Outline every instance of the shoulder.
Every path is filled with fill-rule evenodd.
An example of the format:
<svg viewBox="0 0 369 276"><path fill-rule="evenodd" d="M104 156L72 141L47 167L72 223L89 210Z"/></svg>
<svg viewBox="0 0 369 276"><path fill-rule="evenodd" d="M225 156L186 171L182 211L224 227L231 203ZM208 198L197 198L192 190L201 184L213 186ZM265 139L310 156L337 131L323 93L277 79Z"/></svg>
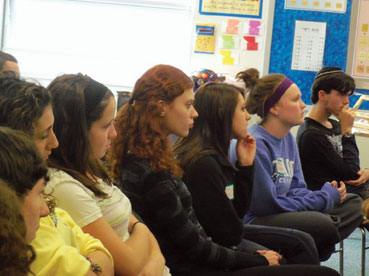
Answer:
<svg viewBox="0 0 369 276"><path fill-rule="evenodd" d="M220 161L220 157L213 153L211 154L206 154L196 159L191 165L192 168L200 166L206 168L210 166L214 166L218 165Z"/></svg>
<svg viewBox="0 0 369 276"><path fill-rule="evenodd" d="M266 131L264 133L264 129L259 125L257 124L253 124L248 130L249 133L255 138L257 146L257 151L259 148L259 146L262 146L267 142Z"/></svg>
<svg viewBox="0 0 369 276"><path fill-rule="evenodd" d="M70 193L74 192L79 191L84 194L85 193L92 197L95 197L94 193L79 181L67 173L65 171L53 168L49 168L48 172L49 178L49 180L45 188L46 193L58 193L58 194L63 191Z"/></svg>
<svg viewBox="0 0 369 276"><path fill-rule="evenodd" d="M231 167L231 163L224 158L214 153L209 153L211 154L206 154L198 158L189 165L185 170L184 179L187 185L196 184L191 182L196 182L196 179L208 178L209 176L216 177L223 172L225 168Z"/></svg>
<svg viewBox="0 0 369 276"><path fill-rule="evenodd" d="M140 194L145 194L151 191L159 189L162 187L171 183L172 178L170 174L166 172L154 172L147 160L132 155L128 155L124 162L123 169L119 180L122 187L125 192Z"/></svg>
<svg viewBox="0 0 369 276"><path fill-rule="evenodd" d="M145 178L148 174L152 173L152 168L148 162L147 160L134 156L136 155L128 154L124 160L122 174L129 174L130 178L139 179Z"/></svg>
<svg viewBox="0 0 369 276"><path fill-rule="evenodd" d="M309 141L310 142L320 138L324 138L325 136L324 132L326 131L326 127L325 129L321 124L310 118L305 118L305 123L299 127L296 139L298 143L303 143L301 142Z"/></svg>
<svg viewBox="0 0 369 276"><path fill-rule="evenodd" d="M53 186L54 186L59 183L66 182L71 182L82 185L78 180L74 178L69 174L62 170L57 169L53 168L49 168L48 170L48 174L49 178L48 185Z"/></svg>
<svg viewBox="0 0 369 276"><path fill-rule="evenodd" d="M70 180L75 179L72 176L65 172L65 171L54 168L49 168L48 170L48 174L50 178L50 181L58 181L66 179L66 180Z"/></svg>
<svg viewBox="0 0 369 276"><path fill-rule="evenodd" d="M57 217L60 218L61 218L66 221L73 221L73 220L67 212L62 209L58 208L55 208L54 212Z"/></svg>
<svg viewBox="0 0 369 276"><path fill-rule="evenodd" d="M256 124L252 125L252 126L248 128L248 132L256 138L260 138L263 137L262 132L262 127L260 125Z"/></svg>
<svg viewBox="0 0 369 276"><path fill-rule="evenodd" d="M59 222L65 224L66 222L69 226L71 224L75 224L73 220L67 212L60 208L56 207L53 212L52 212L47 216L40 218L40 227L38 233L37 231L37 236L43 236L45 232L56 231L58 231L56 226Z"/></svg>

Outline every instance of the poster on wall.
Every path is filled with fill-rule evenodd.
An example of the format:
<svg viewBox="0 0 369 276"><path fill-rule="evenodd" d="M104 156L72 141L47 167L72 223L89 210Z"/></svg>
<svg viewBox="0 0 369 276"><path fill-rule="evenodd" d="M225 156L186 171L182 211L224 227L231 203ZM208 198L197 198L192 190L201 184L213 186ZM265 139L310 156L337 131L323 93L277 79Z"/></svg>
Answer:
<svg viewBox="0 0 369 276"><path fill-rule="evenodd" d="M196 24L196 36L195 47L194 52L197 53L214 54L215 46L215 25L213 24L205 24L199 23L201 24Z"/></svg>
<svg viewBox="0 0 369 276"><path fill-rule="evenodd" d="M347 0L285 0L285 9L305 10L314 11L330 12L339 13L345 13L346 11L347 4Z"/></svg>
<svg viewBox="0 0 369 276"><path fill-rule="evenodd" d="M324 52L325 41L326 33L326 23L322 22L302 21L296 20L295 26L295 30L293 48L291 68L292 70L313 71L318 71L322 68Z"/></svg>
<svg viewBox="0 0 369 276"><path fill-rule="evenodd" d="M224 49L222 49L218 52L220 53L219 58L220 56L221 64L224 65L233 65L233 66L238 64L238 56L239 56L237 51L228 50Z"/></svg>
<svg viewBox="0 0 369 276"><path fill-rule="evenodd" d="M369 0L360 0L359 5L357 24L356 33L356 37L355 42L354 49L353 76L360 77L369 78L369 15Z"/></svg>
<svg viewBox="0 0 369 276"><path fill-rule="evenodd" d="M200 0L199 5L199 13L203 15L228 16L238 17L242 17L261 18L262 14L262 0Z"/></svg>

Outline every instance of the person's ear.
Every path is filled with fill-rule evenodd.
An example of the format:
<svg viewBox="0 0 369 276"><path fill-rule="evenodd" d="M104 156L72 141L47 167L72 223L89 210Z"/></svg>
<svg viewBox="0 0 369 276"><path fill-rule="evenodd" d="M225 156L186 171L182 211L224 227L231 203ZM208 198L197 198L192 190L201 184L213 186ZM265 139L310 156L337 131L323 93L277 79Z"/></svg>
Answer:
<svg viewBox="0 0 369 276"><path fill-rule="evenodd" d="M157 105L159 109L160 113L160 117L164 117L166 114L168 107L168 105L162 100L158 100L157 103Z"/></svg>
<svg viewBox="0 0 369 276"><path fill-rule="evenodd" d="M269 113L275 116L278 116L279 112L279 108L278 105L273 106L271 109L270 107Z"/></svg>
<svg viewBox="0 0 369 276"><path fill-rule="evenodd" d="M319 90L318 93L318 99L321 100L325 100L327 95L329 95L323 90Z"/></svg>

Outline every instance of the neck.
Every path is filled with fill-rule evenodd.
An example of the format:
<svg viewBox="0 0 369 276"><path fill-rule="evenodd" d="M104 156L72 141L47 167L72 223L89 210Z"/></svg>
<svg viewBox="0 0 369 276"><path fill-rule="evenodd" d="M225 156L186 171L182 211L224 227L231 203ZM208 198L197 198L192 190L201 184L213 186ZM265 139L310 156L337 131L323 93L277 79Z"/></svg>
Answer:
<svg viewBox="0 0 369 276"><path fill-rule="evenodd" d="M331 114L328 113L322 103L318 102L318 103L312 106L312 107L307 114L306 117L310 118L318 122L323 125L325 125L328 123L328 119Z"/></svg>
<svg viewBox="0 0 369 276"><path fill-rule="evenodd" d="M280 139L284 138L287 135L291 128L291 126L288 126L284 124L279 120L277 118L273 117L270 116L270 117L266 119L264 123L262 123L262 125L267 132L273 136Z"/></svg>

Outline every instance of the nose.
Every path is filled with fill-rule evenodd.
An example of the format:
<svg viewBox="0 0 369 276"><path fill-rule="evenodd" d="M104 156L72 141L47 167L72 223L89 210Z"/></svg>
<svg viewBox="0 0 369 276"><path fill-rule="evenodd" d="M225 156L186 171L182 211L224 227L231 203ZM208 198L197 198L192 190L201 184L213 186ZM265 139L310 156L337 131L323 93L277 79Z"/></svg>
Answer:
<svg viewBox="0 0 369 276"><path fill-rule="evenodd" d="M49 149L53 149L58 147L59 145L58 139L57 138L53 130L54 129L51 129L49 137Z"/></svg>
<svg viewBox="0 0 369 276"><path fill-rule="evenodd" d="M40 207L40 217L44 217L48 215L49 215L50 212L46 202L43 198L42 200L42 203Z"/></svg>
<svg viewBox="0 0 369 276"><path fill-rule="evenodd" d="M344 100L344 104L349 104L349 96L347 95L345 95Z"/></svg>
<svg viewBox="0 0 369 276"><path fill-rule="evenodd" d="M249 121L251 118L251 116L248 112L247 110L245 113L246 120Z"/></svg>
<svg viewBox="0 0 369 276"><path fill-rule="evenodd" d="M194 107L192 107L193 109L192 113L191 116L192 114L191 118L197 118L198 117L198 113Z"/></svg>
<svg viewBox="0 0 369 276"><path fill-rule="evenodd" d="M117 134L114 124L111 124L108 135L109 139L112 139L116 137L117 135Z"/></svg>
<svg viewBox="0 0 369 276"><path fill-rule="evenodd" d="M303 109L307 106L306 105L303 101L304 100L300 100L301 102L301 109Z"/></svg>

